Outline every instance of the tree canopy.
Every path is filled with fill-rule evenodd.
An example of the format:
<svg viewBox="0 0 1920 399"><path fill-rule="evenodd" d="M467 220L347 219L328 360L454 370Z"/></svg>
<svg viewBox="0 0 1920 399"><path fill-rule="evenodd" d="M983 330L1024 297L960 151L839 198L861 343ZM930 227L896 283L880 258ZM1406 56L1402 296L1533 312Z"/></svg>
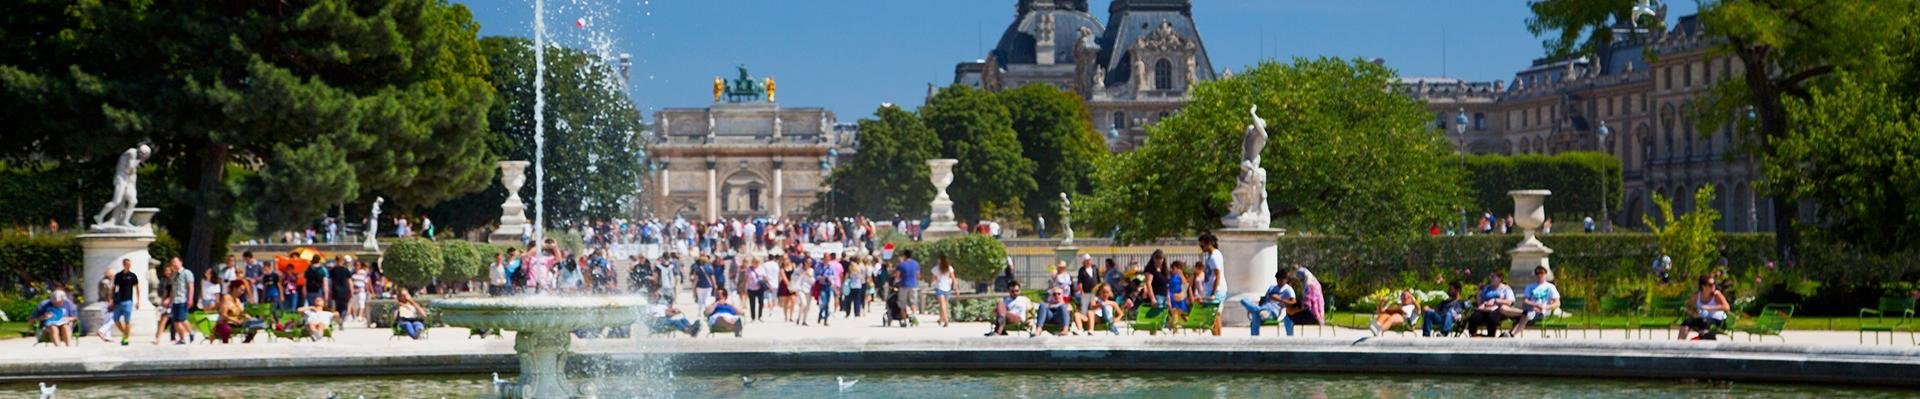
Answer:
<svg viewBox="0 0 1920 399"><path fill-rule="evenodd" d="M550 44L546 52L545 101L545 136L546 217L552 227L568 222L617 218L628 214L648 169L640 132L645 128L637 110L629 100L613 66L600 56ZM487 114L489 151L495 159L532 161L534 152L533 91L534 58L532 41L524 38L492 37L480 39L480 46L492 68L488 80L498 95ZM443 203L430 212L436 222L456 231L485 226L497 220L506 192L497 179L485 183L485 190ZM530 166L526 172L528 181L521 194L528 203L528 217L532 217L533 179L534 171Z"/></svg>
<svg viewBox="0 0 1920 399"><path fill-rule="evenodd" d="M1119 239L1142 240L1216 229L1230 201L1244 131L1250 124L1249 107L1257 104L1270 136L1261 161L1268 172L1267 188L1279 228L1351 236L1376 244L1414 237L1427 224L1453 219L1465 201L1463 174L1443 136L1427 131L1428 115L1418 101L1386 90L1395 75L1388 69L1368 62L1325 59L1297 59L1291 64L1265 62L1233 77L1198 85L1186 109L1150 127L1144 147L1109 158L1098 174L1095 196L1084 207L1096 229L1119 228Z"/></svg>
<svg viewBox="0 0 1920 399"><path fill-rule="evenodd" d="M814 203L813 214L841 216L864 215L875 218L902 217L916 219L928 213L930 204L935 194L925 160L937 158L938 139L933 131L925 126L917 116L896 106L888 105L875 110L874 117L859 120L859 154L836 166L827 178L828 192L820 194L820 200Z"/></svg>
<svg viewBox="0 0 1920 399"><path fill-rule="evenodd" d="M1092 193L1094 168L1107 154L1104 137L1092 129L1089 112L1076 94L1042 84L1029 84L1018 88L998 93L997 97L1009 112L1012 129L1017 133L1023 157L1034 162L1033 179L1037 187L1021 199L1027 216L1042 216L1059 221L1059 193L1068 193L1076 197Z"/></svg>
<svg viewBox="0 0 1920 399"><path fill-rule="evenodd" d="M983 203L1008 204L1035 190L1034 161L1024 157L1018 135L1012 128L1010 111L990 93L960 84L941 89L920 111L924 123L940 137L939 156L959 160L954 169L955 179L947 190L955 205L954 211L957 217L970 220L980 218Z"/></svg>
<svg viewBox="0 0 1920 399"><path fill-rule="evenodd" d="M377 193L402 208L431 204L482 187L492 174L482 134L493 93L484 80L489 69L476 40L477 27L465 7L436 0L241 2L83 2L21 0L0 18L0 123L11 128L0 144L7 155L75 162L107 158L142 140L155 144L155 163L178 163L179 183L189 188L183 200L193 206L186 260L194 268L207 266L213 246L223 243L214 228L235 218L236 199L247 198L259 231L288 228L317 219L328 205L357 199L363 193ZM230 162L259 169L238 193L231 189L224 176Z"/></svg>
<svg viewBox="0 0 1920 399"><path fill-rule="evenodd" d="M1780 155L1777 143L1798 127L1797 116L1788 113L1785 104L1788 99L1809 100L1813 87L1838 70L1885 77L1900 54L1911 50L1895 44L1912 33L1920 7L1918 0L1850 1L1800 0L1710 0L1700 2L1699 17L1718 54L1731 54L1744 70L1738 78L1717 81L1695 116L1701 132L1716 132L1719 126L1733 120L1742 124L1740 131L1754 138L1745 141L1749 150L1764 162ZM1633 5L1627 0L1532 0L1529 5L1535 15L1527 24L1534 34L1557 33L1544 41L1552 57L1590 54L1611 42L1611 25ZM1786 259L1798 236L1794 222L1798 216L1790 194L1800 190L1788 176L1769 175L1762 185L1783 205L1775 207L1777 252ZM1734 115L1752 115L1751 120L1734 120Z"/></svg>

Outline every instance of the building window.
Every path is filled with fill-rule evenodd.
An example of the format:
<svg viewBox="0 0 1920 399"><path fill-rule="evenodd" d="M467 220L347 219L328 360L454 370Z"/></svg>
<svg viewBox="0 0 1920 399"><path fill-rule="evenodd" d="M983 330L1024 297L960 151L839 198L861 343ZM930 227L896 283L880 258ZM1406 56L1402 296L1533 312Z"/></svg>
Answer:
<svg viewBox="0 0 1920 399"><path fill-rule="evenodd" d="M1170 115L1169 112L1163 111L1158 113L1156 118L1155 121L1156 123L1167 118Z"/></svg>
<svg viewBox="0 0 1920 399"><path fill-rule="evenodd" d="M1125 113L1116 111L1111 115L1111 127L1114 129L1127 129L1128 127Z"/></svg>
<svg viewBox="0 0 1920 399"><path fill-rule="evenodd" d="M1663 73L1662 82L1663 90L1671 90L1673 86L1673 67L1662 68Z"/></svg>
<svg viewBox="0 0 1920 399"><path fill-rule="evenodd" d="M1475 113L1473 118L1474 129L1477 131L1485 131L1485 117L1484 113Z"/></svg>
<svg viewBox="0 0 1920 399"><path fill-rule="evenodd" d="M1161 59L1156 62L1154 72L1154 86L1156 90L1172 90L1173 86L1173 70L1172 63L1165 59Z"/></svg>
<svg viewBox="0 0 1920 399"><path fill-rule="evenodd" d="M1694 63L1689 63L1684 65L1685 69L1682 74L1682 88L1688 88L1692 87L1693 77L1693 71Z"/></svg>

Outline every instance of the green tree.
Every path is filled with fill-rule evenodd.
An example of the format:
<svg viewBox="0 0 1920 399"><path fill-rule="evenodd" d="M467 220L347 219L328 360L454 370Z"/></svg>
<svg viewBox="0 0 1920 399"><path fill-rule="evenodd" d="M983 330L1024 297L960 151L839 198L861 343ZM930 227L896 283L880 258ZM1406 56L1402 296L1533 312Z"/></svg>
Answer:
<svg viewBox="0 0 1920 399"><path fill-rule="evenodd" d="M478 28L465 7L436 0L314 0L283 2L82 2L22 0L0 18L0 81L0 121L10 128L0 147L8 156L84 162L113 157L136 141L150 141L156 146L154 162L174 171L182 202L191 205L185 261L194 268L205 268L215 247L224 244L222 229L250 205L258 231L291 228L320 216L326 205L355 200L362 193L379 193L401 209L437 202L482 186L492 173L481 133L492 94L484 79L488 69L475 38ZM228 166L237 162L259 168L238 191L227 178Z"/></svg>
<svg viewBox="0 0 1920 399"><path fill-rule="evenodd" d="M1051 220L1059 220L1059 193L1068 193L1076 197L1093 192L1094 167L1108 154L1104 138L1092 128L1088 109L1077 95L1044 84L1031 84L998 93L999 100L1009 111L1013 128L1017 132L1024 157L1035 163L1033 178L1037 187L1022 199L1027 216L1043 216ZM1022 223L1026 218L1017 218Z"/></svg>
<svg viewBox="0 0 1920 399"><path fill-rule="evenodd" d="M623 91L615 69L601 57L583 51L550 45L546 52L545 102L545 140L546 217L551 228L568 222L621 217L628 214L648 169L639 132L645 129L639 114ZM533 91L534 57L531 39L489 36L479 42L491 68L488 80L498 95L487 114L489 151L494 158L532 161L534 152ZM453 232L486 226L498 220L501 203L506 199L506 191L496 179L485 183L485 189L438 205L429 213L438 224ZM534 170L527 169L528 183L520 194L529 202L528 217L533 216Z"/></svg>
<svg viewBox="0 0 1920 399"><path fill-rule="evenodd" d="M980 217L981 204L989 202L1003 204L1032 192L1037 187L1034 180L1035 162L1023 156L1018 134L1012 129L1010 112L990 93L959 84L940 90L920 111L923 122L940 137L939 156L959 160L954 169L955 177L947 191L954 202L956 217L974 221Z"/></svg>
<svg viewBox="0 0 1920 399"><path fill-rule="evenodd" d="M1394 75L1389 69L1367 62L1326 59L1296 60L1289 66L1267 61L1232 78L1199 84L1185 110L1150 127L1146 146L1109 159L1098 174L1095 196L1083 205L1091 225L1100 231L1117 227L1122 240L1144 240L1216 229L1230 202L1244 130L1251 124L1248 108L1257 103L1270 136L1261 161L1268 172L1267 189L1278 226L1297 231L1353 236L1369 243L1389 243L1413 237L1429 224L1453 219L1465 201L1463 176L1450 147L1440 135L1427 132L1428 115L1418 101L1386 91Z"/></svg>
<svg viewBox="0 0 1920 399"><path fill-rule="evenodd" d="M1708 36L1714 40L1716 53L1733 55L1744 69L1738 78L1715 82L1697 117L1701 132L1713 132L1739 115L1752 114L1751 120L1739 120L1741 131L1754 138L1744 142L1749 151L1765 161L1780 156L1778 143L1799 126L1784 104L1789 98L1807 100L1817 80L1840 70L1885 77L1899 54L1912 49L1888 45L1904 35L1911 35L1920 7L1920 0L1852 1L1796 0L1708 0L1700 2L1700 19ZM1527 21L1529 30L1536 34L1554 34L1545 44L1551 56L1590 54L1611 42L1610 30L1619 16L1628 14L1630 0L1532 0L1529 5L1535 15ZM1775 197L1776 253L1786 259L1799 238L1794 222L1799 217L1789 194L1800 190L1788 176L1769 175L1762 186Z"/></svg>
<svg viewBox="0 0 1920 399"><path fill-rule="evenodd" d="M1658 245L1662 253L1673 260L1673 270L1681 277L1677 280L1684 281L1702 275L1708 270L1718 253L1714 225L1720 218L1719 212L1711 207L1696 207L1691 212L1677 216L1673 213L1671 199L1655 193L1653 200L1665 224L1657 224L1652 215L1643 216L1644 222L1657 237ZM1693 195L1696 204L1710 204L1715 195L1711 184L1699 188Z"/></svg>
<svg viewBox="0 0 1920 399"><path fill-rule="evenodd" d="M820 194L820 200L814 203L812 213L820 215L850 216L861 215L877 218L887 218L897 215L914 218L927 214L934 192L925 160L937 158L938 139L933 131L924 125L917 115L888 104L875 110L874 117L859 120L859 154L836 166L827 179L828 192Z"/></svg>
<svg viewBox="0 0 1920 399"><path fill-rule="evenodd" d="M1920 249L1920 158L1920 106L1913 93L1894 93L1887 83L1868 82L1849 74L1841 74L1841 82L1830 89L1815 88L1809 100L1789 99L1785 105L1800 126L1776 141L1778 156L1763 163L1768 175L1796 189L1788 194L1790 198L1815 200L1822 204L1820 228L1812 233L1830 240L1852 242L1878 253Z"/></svg>

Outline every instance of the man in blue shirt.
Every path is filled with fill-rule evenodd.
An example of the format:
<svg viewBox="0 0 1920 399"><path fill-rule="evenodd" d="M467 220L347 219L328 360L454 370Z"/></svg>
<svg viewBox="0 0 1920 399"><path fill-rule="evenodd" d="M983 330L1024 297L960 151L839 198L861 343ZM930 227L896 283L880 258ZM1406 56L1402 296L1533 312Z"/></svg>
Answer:
<svg viewBox="0 0 1920 399"><path fill-rule="evenodd" d="M692 276L695 284L694 291L697 306L704 309L712 300L712 292L715 285L715 277L713 274L713 268L707 255L701 255L695 262L692 269Z"/></svg>
<svg viewBox="0 0 1920 399"><path fill-rule="evenodd" d="M919 291L919 283L920 265L914 258L914 252L910 249L901 251L903 260L896 269L899 293L902 297L908 310L908 315L917 314L917 306Z"/></svg>
<svg viewBox="0 0 1920 399"><path fill-rule="evenodd" d="M1297 302L1297 296L1289 284L1290 278L1285 270L1274 275L1276 283L1267 290L1257 303L1251 298L1242 298L1240 303L1249 313L1251 334L1255 336L1259 336L1261 325L1265 320L1279 319L1288 336L1293 334L1293 320L1289 316L1289 309L1294 307Z"/></svg>

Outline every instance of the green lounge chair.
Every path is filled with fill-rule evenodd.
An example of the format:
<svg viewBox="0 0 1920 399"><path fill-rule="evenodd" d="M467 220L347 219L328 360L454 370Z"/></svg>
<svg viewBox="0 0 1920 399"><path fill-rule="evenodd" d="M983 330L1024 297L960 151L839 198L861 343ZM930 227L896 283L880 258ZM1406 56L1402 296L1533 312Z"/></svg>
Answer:
<svg viewBox="0 0 1920 399"><path fill-rule="evenodd" d="M1196 303L1185 321L1180 327L1184 330L1197 330L1205 332L1211 332L1213 327L1214 321L1219 317L1219 303Z"/></svg>
<svg viewBox="0 0 1920 399"><path fill-rule="evenodd" d="M1662 329L1665 336L1674 336L1674 330L1680 327L1689 315L1686 310L1685 297L1679 296L1654 296L1643 313L1640 329L1647 335L1651 336L1651 330L1657 328Z"/></svg>
<svg viewBox="0 0 1920 399"><path fill-rule="evenodd" d="M1859 322L1860 343L1864 345L1864 337L1867 332L1874 332L1877 346L1880 333L1885 332L1888 336L1889 344L1893 342L1894 332L1906 328L1915 314L1913 298L1893 297L1882 297L1876 308L1864 308L1859 311Z"/></svg>
<svg viewBox="0 0 1920 399"><path fill-rule="evenodd" d="M1773 336L1780 339L1784 344L1785 340L1781 335L1795 310L1797 305L1789 304L1770 304L1765 306L1755 318L1752 324L1742 326L1737 330L1747 334L1750 341L1757 337ZM1728 322L1723 325L1731 325L1735 323Z"/></svg>
<svg viewBox="0 0 1920 399"><path fill-rule="evenodd" d="M1135 319L1131 324L1130 335L1132 332L1145 331L1151 335L1155 335L1166 327L1168 317L1170 313L1166 307L1143 307L1138 309Z"/></svg>

